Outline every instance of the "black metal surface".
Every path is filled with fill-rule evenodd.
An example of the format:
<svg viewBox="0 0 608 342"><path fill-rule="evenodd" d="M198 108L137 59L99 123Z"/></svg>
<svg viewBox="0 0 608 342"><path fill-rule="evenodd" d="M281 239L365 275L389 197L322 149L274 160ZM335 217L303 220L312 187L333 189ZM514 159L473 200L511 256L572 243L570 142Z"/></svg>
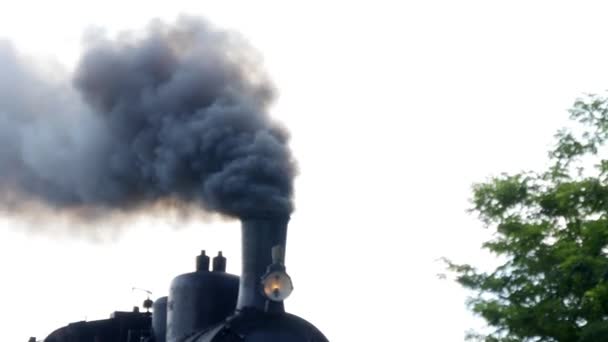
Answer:
<svg viewBox="0 0 608 342"><path fill-rule="evenodd" d="M145 308L148 313L153 306L154 302L149 298L147 298L143 303L143 307Z"/></svg>
<svg viewBox="0 0 608 342"><path fill-rule="evenodd" d="M222 321L235 311L239 280L237 276L221 272L200 271L180 275L172 280L167 307L167 342L174 342L185 336L209 327Z"/></svg>
<svg viewBox="0 0 608 342"><path fill-rule="evenodd" d="M206 254L205 250L202 250L200 255L196 257L196 271L208 271L209 269L210 259Z"/></svg>
<svg viewBox="0 0 608 342"><path fill-rule="evenodd" d="M49 335L44 341L47 342L133 342L133 338L137 337L139 339L150 335L151 325L151 314L147 313L131 312L115 312L110 319L85 322L86 321L72 323L65 327L58 329Z"/></svg>
<svg viewBox="0 0 608 342"><path fill-rule="evenodd" d="M167 313L167 306L168 298L166 295L165 297L161 297L156 300L153 305L152 326L152 330L155 342L166 342Z"/></svg>
<svg viewBox="0 0 608 342"><path fill-rule="evenodd" d="M225 272L226 270L226 258L223 256L221 251L219 251L217 256L213 258L213 266L212 268L213 272Z"/></svg>
<svg viewBox="0 0 608 342"><path fill-rule="evenodd" d="M193 335L182 342L328 342L327 338L314 326L305 320L297 316L286 313L279 313L271 314L262 312L255 310L245 310L230 318L226 321L206 331Z"/></svg>
<svg viewBox="0 0 608 342"><path fill-rule="evenodd" d="M272 248L277 245L281 245L285 249L288 218L250 218L242 221L242 270L237 305L237 310L255 309L273 312L284 312L283 302L271 302L270 304L263 294L260 281L262 277L266 272L267 268L272 262Z"/></svg>

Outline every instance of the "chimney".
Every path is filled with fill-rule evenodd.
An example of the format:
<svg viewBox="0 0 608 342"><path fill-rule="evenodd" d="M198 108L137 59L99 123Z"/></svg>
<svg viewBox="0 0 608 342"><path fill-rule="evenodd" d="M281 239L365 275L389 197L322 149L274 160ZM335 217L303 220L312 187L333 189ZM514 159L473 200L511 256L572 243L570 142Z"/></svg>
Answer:
<svg viewBox="0 0 608 342"><path fill-rule="evenodd" d="M287 229L289 218L254 218L242 218L242 272L240 280L237 304L237 311L249 309L256 309L261 311L274 312L284 312L283 302L270 302L263 294L261 283L261 278L266 273L267 267L273 263L272 252L273 247L277 245L283 246L283 251L285 250Z"/></svg>

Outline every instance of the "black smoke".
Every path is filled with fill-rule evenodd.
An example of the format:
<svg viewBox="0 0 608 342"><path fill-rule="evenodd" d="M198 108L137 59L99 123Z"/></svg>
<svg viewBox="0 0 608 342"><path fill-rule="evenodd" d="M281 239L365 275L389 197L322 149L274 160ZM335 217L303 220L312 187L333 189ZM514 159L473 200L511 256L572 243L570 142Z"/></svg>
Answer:
<svg viewBox="0 0 608 342"><path fill-rule="evenodd" d="M288 216L292 210L293 179L296 172L285 129L269 118L268 109L276 93L261 67L260 58L238 34L217 30L201 19L181 18L171 25L156 20L143 32L124 33L113 39L98 33L87 36L84 53L68 82L48 71L41 71L16 53L9 43L0 44L0 206L22 211L25 203L37 203L50 208L69 211L89 208L127 212L153 206L160 201L175 201L233 217L270 216Z"/></svg>

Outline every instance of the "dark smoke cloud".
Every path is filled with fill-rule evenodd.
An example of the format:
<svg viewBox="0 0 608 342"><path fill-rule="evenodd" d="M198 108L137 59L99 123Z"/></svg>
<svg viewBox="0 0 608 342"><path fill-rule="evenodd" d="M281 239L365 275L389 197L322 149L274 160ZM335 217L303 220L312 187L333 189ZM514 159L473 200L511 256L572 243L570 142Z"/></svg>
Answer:
<svg viewBox="0 0 608 342"><path fill-rule="evenodd" d="M287 132L269 118L267 109L274 96L274 90L260 66L259 56L236 34L216 30L201 20L181 17L174 25L154 21L144 32L125 33L114 39L98 34L87 36L84 53L69 83L36 71L6 43L0 43L0 206L20 210L27 203L34 202L60 211L97 210L133 211L152 207L164 201L194 204L205 210L235 217L289 215L293 209L292 198L295 167L289 148Z"/></svg>

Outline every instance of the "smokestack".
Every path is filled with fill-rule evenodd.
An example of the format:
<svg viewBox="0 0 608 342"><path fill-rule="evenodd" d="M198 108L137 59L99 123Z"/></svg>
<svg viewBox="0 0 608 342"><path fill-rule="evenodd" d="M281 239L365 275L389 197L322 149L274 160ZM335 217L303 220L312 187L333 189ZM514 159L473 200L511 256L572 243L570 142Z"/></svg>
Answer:
<svg viewBox="0 0 608 342"><path fill-rule="evenodd" d="M273 263L272 254L272 248L277 245L283 246L283 250L285 250L286 242L287 226L289 219L288 217L251 217L242 219L242 272L240 280L238 300L237 303L237 311L241 311L250 309L254 309L271 312L284 312L284 307L283 302L270 302L263 294L261 283L261 278L266 272L268 266Z"/></svg>

